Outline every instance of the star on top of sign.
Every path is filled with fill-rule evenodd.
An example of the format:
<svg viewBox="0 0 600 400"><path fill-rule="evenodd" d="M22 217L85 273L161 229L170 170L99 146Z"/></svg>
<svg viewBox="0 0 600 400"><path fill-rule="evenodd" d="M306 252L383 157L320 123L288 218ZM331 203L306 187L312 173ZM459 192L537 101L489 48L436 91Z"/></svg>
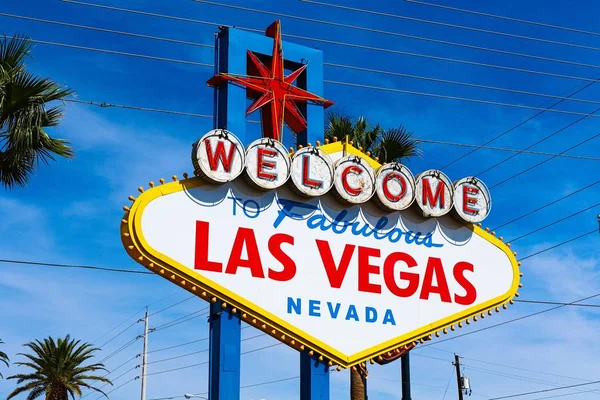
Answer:
<svg viewBox="0 0 600 400"><path fill-rule="evenodd" d="M263 136L272 138L281 141L284 121L294 134L298 134L307 128L307 122L305 117L299 109L298 104L304 102L310 102L320 104L327 108L334 103L292 84L306 69L308 64L303 65L287 76L284 71L284 59L282 47L280 20L277 20L267 28L265 34L274 39L270 69L251 51L247 51L249 61L246 76L220 73L211 78L207 83L209 86L218 87L229 81L247 88L247 97L255 100L246 111L246 116L259 109L262 109Z"/></svg>

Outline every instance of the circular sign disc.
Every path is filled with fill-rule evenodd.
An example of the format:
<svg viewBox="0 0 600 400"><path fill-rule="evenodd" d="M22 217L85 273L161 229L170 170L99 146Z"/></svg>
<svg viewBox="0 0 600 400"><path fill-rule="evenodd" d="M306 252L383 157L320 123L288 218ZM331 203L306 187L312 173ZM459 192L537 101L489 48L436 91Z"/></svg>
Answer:
<svg viewBox="0 0 600 400"><path fill-rule="evenodd" d="M251 143L246 150L246 174L252 183L262 189L268 190L277 188L283 185L289 179L291 168L291 161L288 152L281 142L269 138L261 138Z"/></svg>
<svg viewBox="0 0 600 400"><path fill-rule="evenodd" d="M195 170L195 174L216 183L223 183L231 181L237 177L243 172L245 165L245 158L244 147L241 142L235 135L228 131L223 129L216 129L210 131L199 139L193 146L192 159Z"/></svg>
<svg viewBox="0 0 600 400"><path fill-rule="evenodd" d="M369 200L373 195L375 191L375 170L370 166L366 160L354 155L349 155L338 160L335 165L334 178L334 184L337 192L344 201L354 204L360 204Z"/></svg>
<svg viewBox="0 0 600 400"><path fill-rule="evenodd" d="M321 196L328 192L332 186L334 173L333 164L330 157L324 152L318 148L310 146L298 150L292 157L291 177L295 188L302 194L313 197L317 196Z"/></svg>
<svg viewBox="0 0 600 400"><path fill-rule="evenodd" d="M381 166L377 172L376 181L376 188L377 198L383 206L394 211L399 211L407 209L413 202L415 198L415 180L413 175L409 169L403 165L395 162Z"/></svg>
<svg viewBox="0 0 600 400"><path fill-rule="evenodd" d="M439 217L448 213L453 208L453 186L450 180L442 171L436 170L427 170L417 176L415 182L416 183L415 202L422 212L424 217Z"/></svg>
<svg viewBox="0 0 600 400"><path fill-rule="evenodd" d="M491 210L491 195L486 185L474 177L467 177L459 180L454 184L454 208L455 214L463 220L470 223L477 223L483 221L489 214Z"/></svg>

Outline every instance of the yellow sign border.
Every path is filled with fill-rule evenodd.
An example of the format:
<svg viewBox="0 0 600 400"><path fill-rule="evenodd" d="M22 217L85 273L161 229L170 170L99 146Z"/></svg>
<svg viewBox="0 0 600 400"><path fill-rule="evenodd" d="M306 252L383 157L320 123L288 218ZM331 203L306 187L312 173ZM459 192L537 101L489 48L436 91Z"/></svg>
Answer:
<svg viewBox="0 0 600 400"><path fill-rule="evenodd" d="M254 304L150 247L142 235L141 226L141 216L145 208L152 200L165 195L186 190L206 184L201 178L192 178L163 184L143 191L130 207L124 207L126 212L121 222L121 237L126 250L133 259L151 271L210 302L221 301L223 308L234 314L239 314L241 320L296 349L314 354L322 361L326 359L330 365L337 364L344 369L381 355L403 349L406 344L431 339L432 334L439 338L440 333L446 334L448 328L455 331L455 324L459 329L463 326L462 321L470 325L470 318L477 322L477 315L485 319L485 312L492 316L492 308L498 313L500 305L506 309L506 303L511 301L520 286L519 263L508 245L479 226L471 225L473 232L502 250L510 260L513 270L513 281L509 290L504 294L479 305L462 311L403 335L349 356L340 352ZM364 158L376 169L380 167L379 163L348 143L335 142L318 147L328 154L339 152L354 154Z"/></svg>

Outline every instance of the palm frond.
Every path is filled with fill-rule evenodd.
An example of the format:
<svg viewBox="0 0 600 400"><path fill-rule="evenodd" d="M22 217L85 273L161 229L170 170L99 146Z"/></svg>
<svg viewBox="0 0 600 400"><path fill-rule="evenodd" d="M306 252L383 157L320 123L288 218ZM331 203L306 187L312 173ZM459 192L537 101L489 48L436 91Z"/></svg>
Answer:
<svg viewBox="0 0 600 400"><path fill-rule="evenodd" d="M395 161L400 162L405 159L413 157L420 157L422 153L418 146L419 141L412 137L412 132L407 131L402 125L401 127L389 129L382 134L381 139L374 150L373 153L377 155L382 162L390 162Z"/></svg>

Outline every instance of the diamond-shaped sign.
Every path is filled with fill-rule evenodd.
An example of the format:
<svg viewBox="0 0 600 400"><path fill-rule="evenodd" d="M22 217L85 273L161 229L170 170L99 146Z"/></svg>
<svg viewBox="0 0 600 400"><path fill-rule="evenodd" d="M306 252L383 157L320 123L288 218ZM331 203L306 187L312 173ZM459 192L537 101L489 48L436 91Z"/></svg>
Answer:
<svg viewBox="0 0 600 400"><path fill-rule="evenodd" d="M209 184L198 177L160 185L144 191L126 211L121 228L124 245L131 256L147 268L208 301L223 301L228 312L236 313L243 321L299 350L309 349L345 368L393 351L449 328L460 327L472 317L505 304L515 295L519 284L519 272L514 254L503 242L479 227L462 223L448 215L438 218L425 218L413 209L390 212L373 201L356 205L344 203L332 193L312 198L302 197L287 184L271 191L261 190L241 178L221 185ZM335 143L319 147L335 160L348 153L359 155L376 170L380 165L349 145Z"/></svg>

